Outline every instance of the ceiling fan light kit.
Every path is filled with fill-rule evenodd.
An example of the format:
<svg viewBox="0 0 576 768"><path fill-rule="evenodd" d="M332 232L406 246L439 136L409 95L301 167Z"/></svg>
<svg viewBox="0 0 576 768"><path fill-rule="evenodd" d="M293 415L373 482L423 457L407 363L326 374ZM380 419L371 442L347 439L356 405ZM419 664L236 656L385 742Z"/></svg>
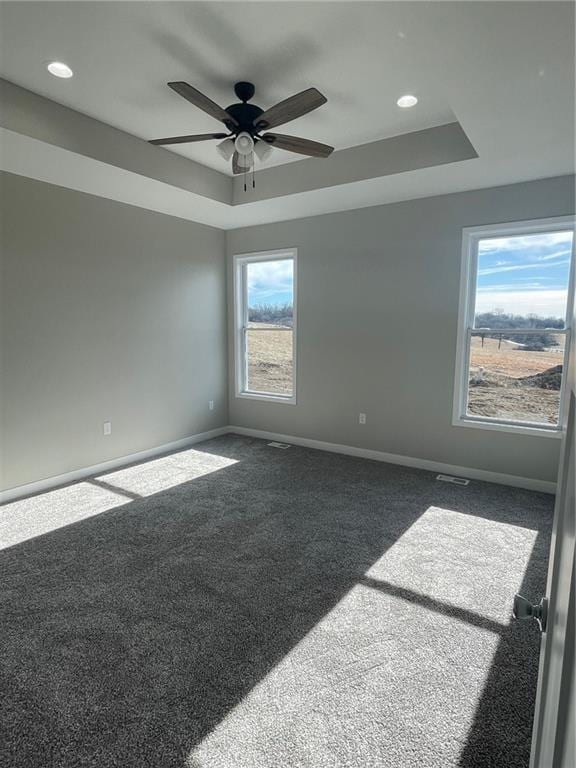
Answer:
<svg viewBox="0 0 576 768"><path fill-rule="evenodd" d="M234 153L235 149L234 140L231 138L227 138L223 141L217 145L217 150L224 160L229 161Z"/></svg>
<svg viewBox="0 0 576 768"><path fill-rule="evenodd" d="M254 149L255 154L261 162L265 161L272 153L272 149L271 145L262 140L258 140L255 144Z"/></svg>
<svg viewBox="0 0 576 768"><path fill-rule="evenodd" d="M185 81L167 83L170 88L195 106L224 124L230 133L219 133L182 136L149 140L152 145L172 145L216 139L225 139L217 147L219 154L227 161L232 160L233 174L240 174L254 168L254 156L263 161L270 155L272 147L312 157L326 158L333 152L334 148L328 145L293 136L263 132L289 122L314 110L326 103L327 99L315 88L310 88L284 100L267 110L248 103L254 96L255 88L252 83L242 81L235 84L234 91L240 102L231 105L224 109ZM246 179L243 187L246 191Z"/></svg>
<svg viewBox="0 0 576 768"><path fill-rule="evenodd" d="M251 154L254 148L254 140L251 135L247 132L241 132L237 137L235 141L235 147L237 152L241 155L247 155Z"/></svg>

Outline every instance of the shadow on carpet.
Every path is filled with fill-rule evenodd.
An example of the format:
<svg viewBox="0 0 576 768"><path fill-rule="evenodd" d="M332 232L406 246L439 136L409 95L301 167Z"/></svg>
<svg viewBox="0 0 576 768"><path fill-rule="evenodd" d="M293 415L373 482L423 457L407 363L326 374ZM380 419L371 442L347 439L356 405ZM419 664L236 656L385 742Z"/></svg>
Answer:
<svg viewBox="0 0 576 768"><path fill-rule="evenodd" d="M279 452L259 440L229 435L175 454L0 508L9 544L0 553L2 714L0 764L12 767L294 768L527 768L540 640L534 626L509 622L514 592L537 598L544 592L553 503L551 496L474 481L466 489L438 483L432 473L295 447Z"/></svg>

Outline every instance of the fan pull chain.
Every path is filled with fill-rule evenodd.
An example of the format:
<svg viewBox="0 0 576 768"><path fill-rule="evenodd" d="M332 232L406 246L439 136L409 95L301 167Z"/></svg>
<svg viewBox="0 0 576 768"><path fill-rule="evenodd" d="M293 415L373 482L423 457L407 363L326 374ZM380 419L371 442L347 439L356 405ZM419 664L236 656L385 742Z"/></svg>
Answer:
<svg viewBox="0 0 576 768"><path fill-rule="evenodd" d="M241 166L244 179L243 180L244 192L248 191L247 190L248 184L248 178L251 170L252 174L252 188L255 189L255 154L252 152L250 164Z"/></svg>

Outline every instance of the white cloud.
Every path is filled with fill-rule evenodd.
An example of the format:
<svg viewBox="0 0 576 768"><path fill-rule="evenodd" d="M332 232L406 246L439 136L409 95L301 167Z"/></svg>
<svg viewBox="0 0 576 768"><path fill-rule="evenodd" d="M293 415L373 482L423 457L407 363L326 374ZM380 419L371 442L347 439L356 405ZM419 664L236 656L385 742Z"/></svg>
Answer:
<svg viewBox="0 0 576 768"><path fill-rule="evenodd" d="M523 291L533 291L534 289L539 290L540 288L544 289L545 287L542 282L522 279L522 281L519 280L517 285L513 286L509 283L491 284L487 286L478 287L478 293L491 292L509 292L513 289L518 292Z"/></svg>
<svg viewBox="0 0 576 768"><path fill-rule="evenodd" d="M487 253L499 251L515 251L529 249L542 249L556 244L571 245L572 241L572 231L565 231L522 236L515 236L499 238L488 238L480 241L479 248L479 253Z"/></svg>
<svg viewBox="0 0 576 768"><path fill-rule="evenodd" d="M506 266L498 266L490 267L478 270L478 275L482 276L499 273L530 269L536 269L553 268L564 265L570 264L570 259L558 262L548 263L535 263L521 264Z"/></svg>
<svg viewBox="0 0 576 768"><path fill-rule="evenodd" d="M292 260L285 259L266 262L253 262L248 265L247 273L247 277L249 296L251 301L262 301L269 297L279 293L291 293L293 289L293 264Z"/></svg>
<svg viewBox="0 0 576 768"><path fill-rule="evenodd" d="M565 249L555 252L551 254L539 257L539 261L545 261L554 259L558 258L562 256L571 255L573 250L570 248L569 249Z"/></svg>
<svg viewBox="0 0 576 768"><path fill-rule="evenodd" d="M536 290L501 290L507 286L495 286L478 292L476 302L476 313L488 312L498 308L502 309L507 313L523 315L533 314L544 317L555 317L564 318L566 311L567 290L549 289Z"/></svg>

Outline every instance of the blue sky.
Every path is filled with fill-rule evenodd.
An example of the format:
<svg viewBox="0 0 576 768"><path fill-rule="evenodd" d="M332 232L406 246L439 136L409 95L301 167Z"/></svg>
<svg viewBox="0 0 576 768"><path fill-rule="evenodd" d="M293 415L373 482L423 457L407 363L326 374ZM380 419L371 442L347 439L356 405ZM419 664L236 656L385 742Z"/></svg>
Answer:
<svg viewBox="0 0 576 768"><path fill-rule="evenodd" d="M282 305L293 301L293 260L278 260L267 262L255 262L248 264L247 271L248 293L248 305L252 307L264 304Z"/></svg>
<svg viewBox="0 0 576 768"><path fill-rule="evenodd" d="M565 317L572 242L572 232L551 233L480 240L478 254L478 272L476 313L501 309L507 313L526 315L533 314L544 317Z"/></svg>

